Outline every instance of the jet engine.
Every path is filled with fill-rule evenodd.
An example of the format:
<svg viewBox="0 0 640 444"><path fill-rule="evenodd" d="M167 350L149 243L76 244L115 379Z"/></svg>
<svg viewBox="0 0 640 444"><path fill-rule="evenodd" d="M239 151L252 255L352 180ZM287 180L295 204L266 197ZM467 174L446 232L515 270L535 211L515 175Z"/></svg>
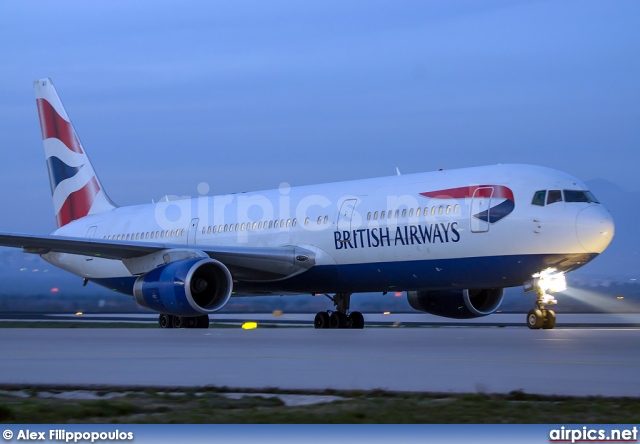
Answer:
<svg viewBox="0 0 640 444"><path fill-rule="evenodd" d="M208 258L199 257L171 262L154 269L138 277L134 285L134 298L138 304L161 313L185 317L206 315L220 310L228 301L231 295L233 284L231 274L225 265L218 261Z"/></svg>
<svg viewBox="0 0 640 444"><path fill-rule="evenodd" d="M496 311L502 302L504 294L504 288L492 288L488 289L441 290L417 291L411 291L407 293L408 303L416 310L440 316L459 319L466 319L485 316L490 314Z"/></svg>

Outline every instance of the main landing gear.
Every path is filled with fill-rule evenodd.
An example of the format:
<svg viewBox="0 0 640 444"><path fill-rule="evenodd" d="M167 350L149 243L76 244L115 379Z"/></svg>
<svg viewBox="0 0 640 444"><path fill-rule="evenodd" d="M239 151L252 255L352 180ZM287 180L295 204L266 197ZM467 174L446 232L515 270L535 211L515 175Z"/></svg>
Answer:
<svg viewBox="0 0 640 444"><path fill-rule="evenodd" d="M556 315L554 311L546 308L547 305L553 305L557 304L557 300L546 291L552 293L566 289L566 281L564 273L556 273L556 269L548 269L533 276L533 282L524 286L531 285L535 288L537 298L535 304L537 308L530 310L527 314L527 326L531 329L553 329L556 324Z"/></svg>
<svg viewBox="0 0 640 444"><path fill-rule="evenodd" d="M314 327L317 329L324 329L328 328L337 329L343 329L347 328L354 329L364 329L364 318L361 312L349 312L350 300L351 293L338 293L332 297L328 295L324 295L331 300L336 308L336 311L329 311L317 313L314 320Z"/></svg>
<svg viewBox="0 0 640 444"><path fill-rule="evenodd" d="M204 315L195 317L184 317L166 314L159 314L158 324L160 328L209 328L209 319L208 315Z"/></svg>

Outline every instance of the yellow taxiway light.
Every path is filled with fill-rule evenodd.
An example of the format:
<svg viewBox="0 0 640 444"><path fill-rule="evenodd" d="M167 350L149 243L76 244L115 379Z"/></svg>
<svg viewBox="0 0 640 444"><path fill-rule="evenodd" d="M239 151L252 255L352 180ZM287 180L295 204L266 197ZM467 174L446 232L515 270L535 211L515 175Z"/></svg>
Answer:
<svg viewBox="0 0 640 444"><path fill-rule="evenodd" d="M255 329L259 326L258 325L256 322L246 322L242 324L242 329L248 330Z"/></svg>
<svg viewBox="0 0 640 444"><path fill-rule="evenodd" d="M282 316L283 312L282 310L273 310L273 313L272 311L273 316L277 317Z"/></svg>
<svg viewBox="0 0 640 444"><path fill-rule="evenodd" d="M80 316L83 315L83 312L79 311L77 313L76 311L76 316Z"/></svg>
<svg viewBox="0 0 640 444"><path fill-rule="evenodd" d="M390 315L390 312L388 311L382 313L385 315Z"/></svg>

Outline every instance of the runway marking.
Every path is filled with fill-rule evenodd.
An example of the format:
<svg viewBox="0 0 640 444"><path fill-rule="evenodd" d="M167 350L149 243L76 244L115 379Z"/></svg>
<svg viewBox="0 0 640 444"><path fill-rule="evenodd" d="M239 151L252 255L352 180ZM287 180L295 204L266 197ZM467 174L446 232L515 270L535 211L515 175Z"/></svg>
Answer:
<svg viewBox="0 0 640 444"><path fill-rule="evenodd" d="M611 366L640 366L640 362L573 361L522 359L496 359L417 357L362 356L340 356L318 355L264 355L240 354L160 354L97 352L52 352L48 351L34 352L15 351L2 353L5 357L10 355L17 356L75 356L80 357L84 356L128 359L133 357L138 358L166 359L185 358L248 359L287 359L325 360L329 359L343 361L347 360L352 361L391 361L414 362L456 362L479 363L498 363L547 364Z"/></svg>

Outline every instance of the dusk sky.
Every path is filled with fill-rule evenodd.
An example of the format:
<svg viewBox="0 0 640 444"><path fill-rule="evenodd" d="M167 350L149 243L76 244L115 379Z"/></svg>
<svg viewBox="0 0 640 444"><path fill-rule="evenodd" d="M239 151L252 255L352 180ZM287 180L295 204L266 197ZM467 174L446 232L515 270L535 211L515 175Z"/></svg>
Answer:
<svg viewBox="0 0 640 444"><path fill-rule="evenodd" d="M404 173L501 163L531 163L562 170L583 180L604 179L629 192L640 192L640 1L361 1L173 2L155 1L5 1L0 3L0 98L2 161L0 165L0 185L4 193L0 231L48 233L56 228L32 84L35 79L51 77L109 196L120 205L150 202L167 194L196 196L199 182L210 184L210 194L277 188L282 181L294 186L395 174L396 166Z"/></svg>

